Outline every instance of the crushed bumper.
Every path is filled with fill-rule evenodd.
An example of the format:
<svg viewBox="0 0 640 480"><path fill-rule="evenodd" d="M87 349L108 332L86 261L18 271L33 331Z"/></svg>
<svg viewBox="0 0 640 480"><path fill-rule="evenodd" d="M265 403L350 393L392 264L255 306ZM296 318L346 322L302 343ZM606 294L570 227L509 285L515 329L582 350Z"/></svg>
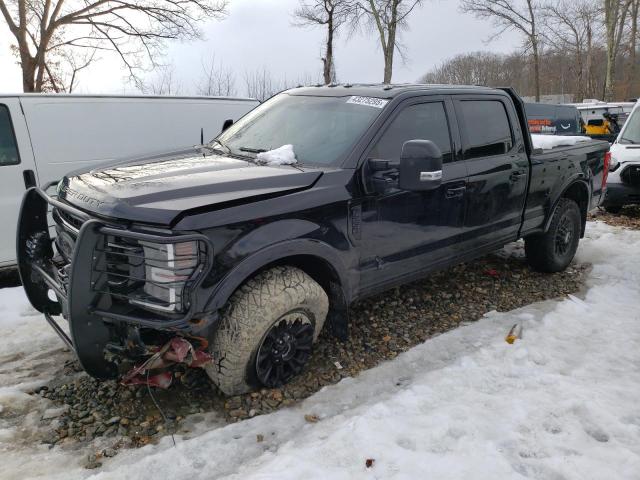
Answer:
<svg viewBox="0 0 640 480"><path fill-rule="evenodd" d="M109 224L65 203L37 188L31 188L23 197L17 236L17 251L18 267L24 289L30 302L45 318L59 336L75 353L83 369L96 378L114 378L153 355L174 338L195 338L215 320L202 312L205 305L194 294L204 278L204 272L210 268L213 249L207 237L194 233L176 235L170 232L159 234L130 230L121 225ZM163 244L192 241L201 242L204 247L203 263L196 278L191 279L185 294L187 310L165 315L127 306L110 285L106 242L115 236L132 241L142 241ZM69 336L56 322L53 317L61 314L69 322ZM50 224L52 209L59 213L55 229ZM69 220L61 231L57 223L62 215Z"/></svg>

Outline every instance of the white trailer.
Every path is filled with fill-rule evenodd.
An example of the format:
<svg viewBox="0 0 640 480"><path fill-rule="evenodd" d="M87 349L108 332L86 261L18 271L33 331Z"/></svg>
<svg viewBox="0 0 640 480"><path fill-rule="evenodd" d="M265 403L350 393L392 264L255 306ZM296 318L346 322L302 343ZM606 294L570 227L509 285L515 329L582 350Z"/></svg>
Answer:
<svg viewBox="0 0 640 480"><path fill-rule="evenodd" d="M259 104L255 99L212 97L187 97L20 94L0 95L0 221L3 227L0 237L0 268L15 265L15 231L21 199L26 189L32 186L42 186L58 180L67 172L109 162L120 158L189 147L200 143L201 135L206 142L219 134L225 120L236 120Z"/></svg>

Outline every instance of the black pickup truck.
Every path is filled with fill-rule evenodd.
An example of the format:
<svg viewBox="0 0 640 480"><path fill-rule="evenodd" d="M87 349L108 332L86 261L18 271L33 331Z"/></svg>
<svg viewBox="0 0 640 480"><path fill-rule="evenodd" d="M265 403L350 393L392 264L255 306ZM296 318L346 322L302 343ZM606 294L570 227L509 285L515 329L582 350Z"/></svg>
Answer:
<svg viewBox="0 0 640 480"><path fill-rule="evenodd" d="M587 212L599 204L606 184L609 144L601 141L534 151L522 100L510 89L416 85L345 85L293 89L277 95L228 128L214 141L191 150L113 164L104 168L71 173L59 182L55 196L35 187L26 192L22 206L17 243L20 275L29 300L76 353L85 371L98 378L131 377L160 372L173 374L176 362L203 367L225 394L237 394L257 387L282 385L302 370L324 323L339 338L348 334L348 306L356 300L424 276L434 271L478 257L523 237L528 261L537 270L552 272L564 269L572 260L585 229ZM68 321L70 337L53 317L60 314ZM271 155L284 144L291 155Z"/></svg>

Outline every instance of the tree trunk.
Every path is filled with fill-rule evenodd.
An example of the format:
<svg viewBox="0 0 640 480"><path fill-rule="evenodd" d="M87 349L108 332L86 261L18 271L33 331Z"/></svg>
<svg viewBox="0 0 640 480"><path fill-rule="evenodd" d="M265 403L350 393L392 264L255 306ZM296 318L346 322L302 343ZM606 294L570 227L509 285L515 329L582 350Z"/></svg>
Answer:
<svg viewBox="0 0 640 480"><path fill-rule="evenodd" d="M536 102L540 102L540 66L539 57L538 44L536 38L532 42L533 57L534 63L534 80L535 96Z"/></svg>
<svg viewBox="0 0 640 480"><path fill-rule="evenodd" d="M333 82L333 47L334 29L333 10L329 14L327 26L328 30L327 33L327 37L326 52L324 62L324 83L329 84Z"/></svg>
<svg viewBox="0 0 640 480"><path fill-rule="evenodd" d="M390 84L392 80L393 70L393 63L396 44L397 13L399 1L401 0L392 0L392 15L388 27L388 37L386 43L386 49L383 50L384 56L384 78L383 83Z"/></svg>
<svg viewBox="0 0 640 480"><path fill-rule="evenodd" d="M636 57L637 31L637 23L640 4L640 0L634 0L631 9L631 25L629 47L629 66L625 92L625 97L628 98L635 96L636 66Z"/></svg>
<svg viewBox="0 0 640 480"><path fill-rule="evenodd" d="M588 24L586 34L587 41L586 50L586 60L585 71L587 83L586 92L586 96L590 98L594 96L593 74L592 59L593 52L592 47L592 33L591 26Z"/></svg>

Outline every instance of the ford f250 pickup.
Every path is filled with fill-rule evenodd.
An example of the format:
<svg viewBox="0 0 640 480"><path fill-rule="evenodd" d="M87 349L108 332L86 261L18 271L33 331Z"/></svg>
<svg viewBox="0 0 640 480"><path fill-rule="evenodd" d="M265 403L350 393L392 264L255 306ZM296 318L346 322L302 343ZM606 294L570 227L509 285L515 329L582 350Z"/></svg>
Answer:
<svg viewBox="0 0 640 480"><path fill-rule="evenodd" d="M546 272L562 271L572 260L585 229L587 212L599 204L606 186L609 145L599 140L545 150L534 150L522 101L511 89L417 85L340 85L294 89L281 93L247 114L209 144L153 158L132 160L67 175L58 183L56 196L34 187L26 192L21 209L17 247L21 279L30 301L76 354L82 367L93 377L148 381L173 372L177 365L202 366L223 393L233 395L263 386L272 387L284 384L301 371L324 324L339 338L348 335L348 306L356 300L480 256L523 237L527 259L532 268ZM69 335L58 323L60 314L68 321Z"/></svg>

